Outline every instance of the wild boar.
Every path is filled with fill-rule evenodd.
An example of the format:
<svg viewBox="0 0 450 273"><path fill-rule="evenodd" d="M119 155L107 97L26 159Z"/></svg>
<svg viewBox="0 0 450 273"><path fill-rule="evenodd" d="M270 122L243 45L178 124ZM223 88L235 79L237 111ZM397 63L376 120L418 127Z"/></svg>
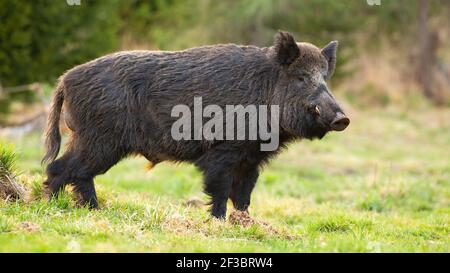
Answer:
<svg viewBox="0 0 450 273"><path fill-rule="evenodd" d="M181 51L125 51L104 56L73 68L60 77L53 99L46 132L46 154L42 162L49 162L46 172L48 177L44 183L48 196L53 196L63 189L66 184L72 184L81 202L95 209L98 205L93 179L96 175L104 173L124 157L135 154L141 154L154 164L166 160L192 162L204 174L204 190L211 198L211 213L214 217L225 218L227 201L231 199L235 208L241 211L247 211L250 204L250 196L258 177L260 167L281 150L288 142L299 139L322 138L328 131L343 131L350 122L325 83L333 74L336 64L336 53L338 44L335 40L321 49L309 43L297 43L290 33L279 31L271 47L246 46L230 44L197 47ZM261 138L240 140L208 139L174 139L171 130L176 119L171 112L176 105L185 105L192 109L195 98L201 98L204 105L215 105L222 107L229 105L279 105L279 116L277 122L266 121L272 129L277 129L280 147L267 151L260 150ZM65 153L56 161L61 141L59 122L63 106L65 120L71 132Z"/></svg>

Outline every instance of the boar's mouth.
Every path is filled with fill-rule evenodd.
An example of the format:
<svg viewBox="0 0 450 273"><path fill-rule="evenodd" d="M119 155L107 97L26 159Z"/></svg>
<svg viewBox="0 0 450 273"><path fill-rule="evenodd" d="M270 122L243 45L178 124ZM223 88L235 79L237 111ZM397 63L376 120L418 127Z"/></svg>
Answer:
<svg viewBox="0 0 450 273"><path fill-rule="evenodd" d="M328 130L324 128L315 128L315 130L310 132L311 133L304 137L311 140L317 139L321 139L331 130Z"/></svg>
<svg viewBox="0 0 450 273"><path fill-rule="evenodd" d="M321 130L317 136L317 137L319 140L323 138L328 132L328 130Z"/></svg>

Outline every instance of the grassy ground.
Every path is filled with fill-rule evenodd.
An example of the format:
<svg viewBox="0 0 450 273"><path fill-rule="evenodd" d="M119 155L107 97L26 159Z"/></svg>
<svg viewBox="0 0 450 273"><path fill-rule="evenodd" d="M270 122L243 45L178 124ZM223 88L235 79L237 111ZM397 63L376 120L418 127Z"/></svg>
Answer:
<svg viewBox="0 0 450 273"><path fill-rule="evenodd" d="M147 172L144 168L145 160L139 157L124 160L105 174L96 178L101 209L93 211L76 206L70 194L48 203L37 198L29 203L0 201L0 252L51 252L55 251L108 252L167 252L378 252L450 252L450 110L424 110L407 112L394 109L379 109L362 112L350 112L352 123L346 131L329 135L320 141L295 143L264 169L252 197L251 213L257 220L266 222L245 227L210 219L205 206L188 206L186 201L205 198L201 191L201 175L193 166L185 164L175 165L164 163ZM20 155L17 168L23 171L19 178L31 188L35 197L40 195L40 185L43 179L39 161L43 153L38 135L12 141Z"/></svg>

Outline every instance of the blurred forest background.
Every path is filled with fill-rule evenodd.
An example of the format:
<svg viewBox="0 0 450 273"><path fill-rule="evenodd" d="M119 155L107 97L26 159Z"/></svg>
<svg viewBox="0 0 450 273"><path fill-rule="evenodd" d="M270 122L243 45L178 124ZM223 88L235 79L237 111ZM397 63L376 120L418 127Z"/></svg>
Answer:
<svg viewBox="0 0 450 273"><path fill-rule="evenodd" d="M300 40L322 45L335 39L340 41L339 63L333 87L350 101L358 106L383 106L390 103L403 103L406 98L414 103L425 99L433 105L450 106L450 47L450 0L409 0L381 1L381 6L369 5L366 0L337 1L319 0L233 0L225 1L203 0L101 0L97 1L81 0L80 5L76 5L77 1L53 0L16 1L0 0L0 124L6 125L27 120L26 113L33 112L33 102L42 102L39 96L47 98L57 77L67 69L107 53L120 50L146 49L176 50L205 44L224 43L252 44L260 46L270 46L274 35L278 29L290 31ZM44 85L28 85L36 82ZM23 113L19 117L12 113Z"/></svg>

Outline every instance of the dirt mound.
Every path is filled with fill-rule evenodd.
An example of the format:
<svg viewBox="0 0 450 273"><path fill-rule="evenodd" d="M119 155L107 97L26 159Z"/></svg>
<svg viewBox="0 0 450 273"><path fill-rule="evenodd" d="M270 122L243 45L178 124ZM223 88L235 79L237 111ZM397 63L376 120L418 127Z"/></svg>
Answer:
<svg viewBox="0 0 450 273"><path fill-rule="evenodd" d="M251 217L250 216L248 212L234 210L229 216L229 222L234 225L238 225L244 227L248 227L253 225L257 225L261 227L268 234L282 238L288 240L295 240L296 238L297 237L291 235L285 230L279 230L274 227L268 223L264 222L265 221L256 220Z"/></svg>
<svg viewBox="0 0 450 273"><path fill-rule="evenodd" d="M256 223L258 222L251 218L248 212L235 210L229 216L229 221L231 224L238 225L242 226L247 227Z"/></svg>

